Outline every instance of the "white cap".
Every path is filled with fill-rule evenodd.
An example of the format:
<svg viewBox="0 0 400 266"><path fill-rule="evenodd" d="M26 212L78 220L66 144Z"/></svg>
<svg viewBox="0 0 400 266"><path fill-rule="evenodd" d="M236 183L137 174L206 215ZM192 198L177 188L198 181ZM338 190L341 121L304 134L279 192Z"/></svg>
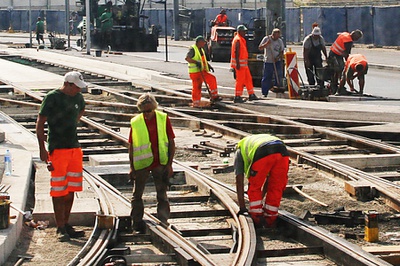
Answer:
<svg viewBox="0 0 400 266"><path fill-rule="evenodd" d="M312 35L321 35L321 31L319 27L314 27L312 31Z"/></svg>
<svg viewBox="0 0 400 266"><path fill-rule="evenodd" d="M87 83L84 82L83 77L81 73L76 71L72 71L65 74L64 78L64 82L73 83L78 87L82 89L87 87Z"/></svg>

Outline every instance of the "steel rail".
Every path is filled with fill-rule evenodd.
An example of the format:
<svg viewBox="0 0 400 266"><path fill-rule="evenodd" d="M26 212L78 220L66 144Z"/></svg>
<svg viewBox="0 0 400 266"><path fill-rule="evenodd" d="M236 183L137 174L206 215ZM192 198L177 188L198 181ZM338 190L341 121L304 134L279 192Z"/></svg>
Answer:
<svg viewBox="0 0 400 266"><path fill-rule="evenodd" d="M95 265L95 263L99 258L103 251L107 246L114 232L115 228L115 220L113 223L114 227L110 229L99 228L99 221L98 216L95 222L94 228L88 240L84 246L76 256L70 261L68 265L71 266L79 265L86 266ZM110 200L105 193L102 187L97 184L92 176L88 172L84 170L84 177L96 194L99 200L99 211L106 215L114 215L114 210Z"/></svg>
<svg viewBox="0 0 400 266"><path fill-rule="evenodd" d="M209 190L220 199L223 204L231 213L235 221L239 225L239 230L241 233L239 234L238 249L233 265L250 265L249 260L253 259L254 251L250 257L249 250L244 250L244 248L252 248L255 252L255 243L252 244L250 240L255 239L255 235L250 235L251 231L249 221L248 219L239 219L237 215L238 207L235 202L220 189L218 185L212 183L206 179L204 174L193 169L175 160L173 161L181 167L196 180L200 179L200 182L205 182L210 187ZM153 232L158 233L158 232L166 236L177 245L193 257L196 261L202 265L219 265L219 261L215 261L197 247L190 241L182 237L179 233L172 229L172 226L164 227L158 219L145 210L145 218L151 221L154 227L149 227ZM96 174L92 176L96 176L96 183L100 184L107 192L116 194L127 207L130 207L130 201L115 188ZM245 239L247 243L242 244L242 239Z"/></svg>

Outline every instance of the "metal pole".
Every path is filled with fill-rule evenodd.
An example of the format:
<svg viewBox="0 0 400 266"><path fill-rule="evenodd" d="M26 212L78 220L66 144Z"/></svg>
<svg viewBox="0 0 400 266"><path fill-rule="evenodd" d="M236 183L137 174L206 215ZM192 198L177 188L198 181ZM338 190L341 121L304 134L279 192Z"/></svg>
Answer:
<svg viewBox="0 0 400 266"><path fill-rule="evenodd" d="M91 47L90 31L91 27L90 26L90 0L85 0L86 16L86 51L87 55L90 55L90 45Z"/></svg>
<svg viewBox="0 0 400 266"><path fill-rule="evenodd" d="M167 8L166 1L167 0L163 1L164 5L164 9L165 23L165 62L168 62L168 49L167 38L168 40L167 33Z"/></svg>
<svg viewBox="0 0 400 266"><path fill-rule="evenodd" d="M69 0L65 0L65 4L66 6L65 10L66 16L66 31L68 39L67 46L69 50L70 47L70 24L69 19L70 21L70 15Z"/></svg>
<svg viewBox="0 0 400 266"><path fill-rule="evenodd" d="M32 48L32 32L31 25L32 21L31 8L31 0L29 0L29 19L28 28L30 35L30 48Z"/></svg>

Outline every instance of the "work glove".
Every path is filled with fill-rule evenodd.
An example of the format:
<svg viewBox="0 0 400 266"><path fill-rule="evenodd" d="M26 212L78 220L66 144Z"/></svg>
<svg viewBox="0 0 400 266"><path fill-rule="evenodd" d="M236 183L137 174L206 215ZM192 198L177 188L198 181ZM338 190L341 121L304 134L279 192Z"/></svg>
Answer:
<svg viewBox="0 0 400 266"><path fill-rule="evenodd" d="M201 69L202 67L202 65L200 61L196 61L196 63L195 63L198 68Z"/></svg>
<svg viewBox="0 0 400 266"><path fill-rule="evenodd" d="M249 214L247 208L243 207L245 208L240 208L239 212L237 213L238 217L240 215L249 216Z"/></svg>
<svg viewBox="0 0 400 266"><path fill-rule="evenodd" d="M208 65L211 72L214 73L214 68L210 65Z"/></svg>

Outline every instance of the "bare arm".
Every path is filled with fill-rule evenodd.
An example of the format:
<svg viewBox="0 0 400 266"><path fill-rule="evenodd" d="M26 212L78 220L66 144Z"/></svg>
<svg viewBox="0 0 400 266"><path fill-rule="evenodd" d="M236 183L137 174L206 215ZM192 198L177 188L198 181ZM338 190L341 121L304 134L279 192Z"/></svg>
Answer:
<svg viewBox="0 0 400 266"><path fill-rule="evenodd" d="M240 174L236 175L236 187L238 202L240 210L245 208L244 191L244 174Z"/></svg>
<svg viewBox="0 0 400 266"><path fill-rule="evenodd" d="M270 35L266 43L262 44L260 44L258 48L260 49L258 50L263 50L264 49L270 44L270 40L271 36Z"/></svg>
<svg viewBox="0 0 400 266"><path fill-rule="evenodd" d="M38 141L40 153L40 159L43 161L47 162L48 158L48 153L45 146L45 142L47 138L45 134L44 125L47 120L47 117L39 114L37 119L36 126L36 133Z"/></svg>
<svg viewBox="0 0 400 266"><path fill-rule="evenodd" d="M173 171L172 166L173 160L175 153L176 148L175 147L175 142L173 138L171 139L169 139L168 150L168 160L167 165L168 177L171 177L173 175Z"/></svg>

